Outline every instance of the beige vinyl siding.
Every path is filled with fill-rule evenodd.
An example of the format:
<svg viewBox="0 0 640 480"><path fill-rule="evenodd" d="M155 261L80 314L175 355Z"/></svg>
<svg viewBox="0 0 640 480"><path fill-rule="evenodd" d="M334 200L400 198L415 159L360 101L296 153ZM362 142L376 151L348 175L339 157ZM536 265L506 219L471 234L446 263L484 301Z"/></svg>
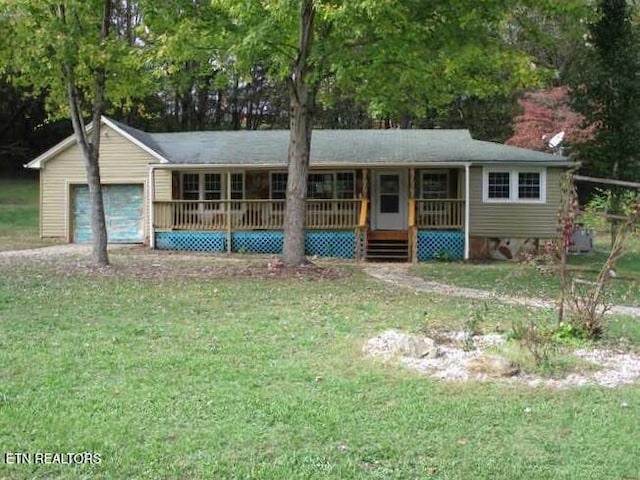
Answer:
<svg viewBox="0 0 640 480"><path fill-rule="evenodd" d="M172 172L169 170L165 170L155 169L153 175L154 175L155 201L172 201Z"/></svg>
<svg viewBox="0 0 640 480"><path fill-rule="evenodd" d="M44 177L42 173L43 172L39 172L39 215L39 235L42 239L44 237L43 232L43 196L42 191L43 193Z"/></svg>
<svg viewBox="0 0 640 480"><path fill-rule="evenodd" d="M86 184L86 173L81 152L78 145L74 144L43 164L40 172L41 180L41 236L46 237L58 237L70 240L71 226L71 187L75 184ZM145 238L148 238L147 176L149 163L157 163L157 159L116 132L104 125L101 134L100 159L101 183L106 184L144 184L144 207L145 217L143 221Z"/></svg>
<svg viewBox="0 0 640 480"><path fill-rule="evenodd" d="M546 203L483 203L483 167L472 167L470 175L470 236L527 238L550 238L556 236L556 222L557 214L560 203L560 178L564 171L560 168L547 168L546 181Z"/></svg>
<svg viewBox="0 0 640 480"><path fill-rule="evenodd" d="M172 179L173 172L169 170L163 170L157 169L153 171L154 181L154 201L170 201L173 199L172 188ZM160 214L154 212L154 215L161 215L160 218L154 216L154 225L166 225L171 223L171 211L168 209L162 209Z"/></svg>

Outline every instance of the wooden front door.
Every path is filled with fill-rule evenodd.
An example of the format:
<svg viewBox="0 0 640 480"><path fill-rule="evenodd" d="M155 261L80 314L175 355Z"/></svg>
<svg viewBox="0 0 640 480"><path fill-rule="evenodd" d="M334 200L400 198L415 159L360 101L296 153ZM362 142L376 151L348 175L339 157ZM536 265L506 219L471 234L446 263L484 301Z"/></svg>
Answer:
<svg viewBox="0 0 640 480"><path fill-rule="evenodd" d="M407 178L406 171L379 170L374 172L373 207L373 220L372 224L374 230L406 230L408 226L407 213L408 194L407 189Z"/></svg>

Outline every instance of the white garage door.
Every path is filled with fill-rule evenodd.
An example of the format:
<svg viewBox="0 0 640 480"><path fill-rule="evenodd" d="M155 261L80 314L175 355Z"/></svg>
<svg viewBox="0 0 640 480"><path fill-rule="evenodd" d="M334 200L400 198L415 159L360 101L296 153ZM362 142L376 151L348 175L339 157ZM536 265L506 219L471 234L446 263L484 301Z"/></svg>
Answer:
<svg viewBox="0 0 640 480"><path fill-rule="evenodd" d="M143 228L143 186L138 184L128 185L103 185L102 189L105 209L105 216L109 243L140 243L144 241ZM78 243L88 243L92 241L91 220L91 207L88 188L86 185L74 187L72 196L73 202L73 242Z"/></svg>

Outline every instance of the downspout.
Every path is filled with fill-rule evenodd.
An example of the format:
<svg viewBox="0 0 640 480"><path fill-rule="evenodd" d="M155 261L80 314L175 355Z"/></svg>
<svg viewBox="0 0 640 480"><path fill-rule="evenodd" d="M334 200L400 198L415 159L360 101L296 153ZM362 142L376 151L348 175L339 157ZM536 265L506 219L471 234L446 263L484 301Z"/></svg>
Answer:
<svg viewBox="0 0 640 480"><path fill-rule="evenodd" d="M232 185L231 178L231 172L227 170L226 175L226 203L226 228L227 226L226 239L227 246L226 250L228 254L232 252L232 216L231 189Z"/></svg>
<svg viewBox="0 0 640 480"><path fill-rule="evenodd" d="M155 236L154 225L155 221L154 216L154 206L153 201L155 197L155 179L154 172L156 165L150 165L148 176L148 197L149 219L149 245L151 249L155 249Z"/></svg>
<svg viewBox="0 0 640 480"><path fill-rule="evenodd" d="M464 260L468 260L470 256L470 234L469 230L470 224L470 165L468 162L465 166L465 229L464 236L465 234L464 249Z"/></svg>

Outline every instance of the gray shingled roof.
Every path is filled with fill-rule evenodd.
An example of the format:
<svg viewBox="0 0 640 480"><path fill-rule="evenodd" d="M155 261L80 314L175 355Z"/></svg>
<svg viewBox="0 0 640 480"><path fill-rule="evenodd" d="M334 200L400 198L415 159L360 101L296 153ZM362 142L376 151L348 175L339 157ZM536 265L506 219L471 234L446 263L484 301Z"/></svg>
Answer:
<svg viewBox="0 0 640 480"><path fill-rule="evenodd" d="M162 149L157 143L153 137L153 134L148 133L141 130L136 129L127 125L109 118L109 121L117 126L140 142L144 144L151 149L163 157L167 157L166 153Z"/></svg>
<svg viewBox="0 0 640 480"><path fill-rule="evenodd" d="M311 156L310 162L312 166L383 165L406 165L430 163L466 162L483 163L520 163L564 165L573 164L567 158L535 151L489 142L473 140L468 130L450 130L438 129L424 130L407 129L403 130L314 130L312 135ZM289 139L289 130L243 131L223 131L160 133L149 134L122 124L117 125L163 156L171 163L180 164L232 165L245 166L286 166Z"/></svg>

